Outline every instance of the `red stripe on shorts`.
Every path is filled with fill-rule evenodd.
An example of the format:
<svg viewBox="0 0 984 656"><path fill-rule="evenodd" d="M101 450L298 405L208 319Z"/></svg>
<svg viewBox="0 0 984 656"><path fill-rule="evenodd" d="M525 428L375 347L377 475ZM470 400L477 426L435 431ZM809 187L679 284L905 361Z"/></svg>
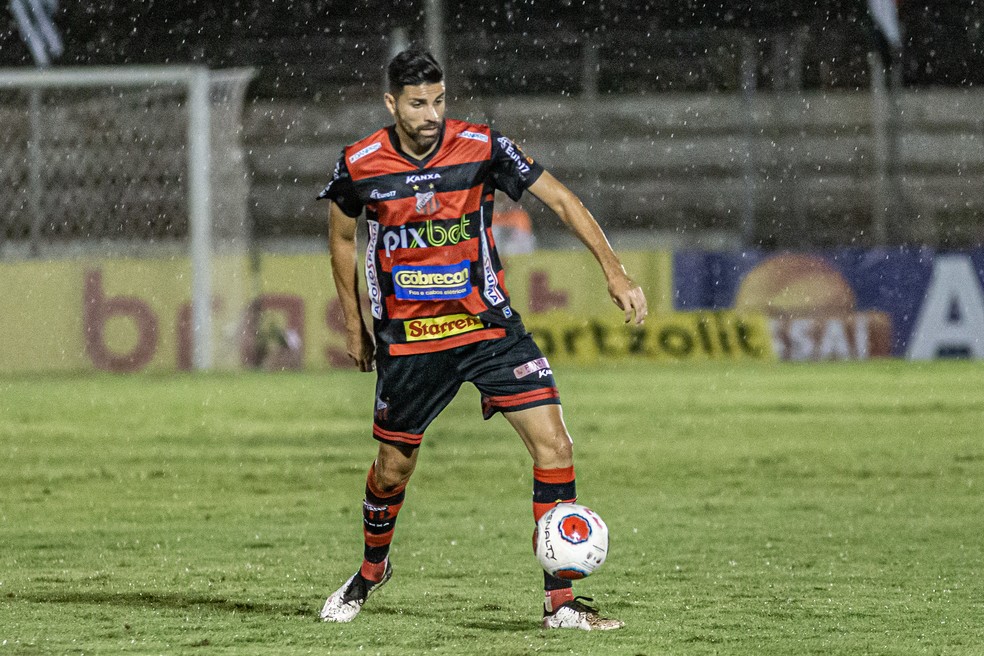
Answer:
<svg viewBox="0 0 984 656"><path fill-rule="evenodd" d="M559 398L559 392L556 387L551 387L537 390L533 390L512 395L491 397L486 397L487 403L493 407L500 408L505 408L514 407L541 400L555 398Z"/></svg>
<svg viewBox="0 0 984 656"><path fill-rule="evenodd" d="M415 446L419 446L422 440L423 435L406 433L395 431L388 431L373 423L373 435L381 440L389 442L395 442Z"/></svg>

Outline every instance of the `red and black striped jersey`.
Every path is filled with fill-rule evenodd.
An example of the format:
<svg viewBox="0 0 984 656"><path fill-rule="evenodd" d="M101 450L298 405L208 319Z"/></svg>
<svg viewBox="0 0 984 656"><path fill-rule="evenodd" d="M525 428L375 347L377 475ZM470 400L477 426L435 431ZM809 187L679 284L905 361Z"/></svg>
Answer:
<svg viewBox="0 0 984 656"><path fill-rule="evenodd" d="M419 161L402 152L394 126L386 127L344 149L328 184L318 197L332 200L347 216L358 217L364 212L368 230L365 272L377 343L387 347L390 356L432 352L524 331L519 315L511 306L491 228L495 189L502 190L516 201L544 170L506 137L484 125L446 119L437 146L427 158Z"/></svg>

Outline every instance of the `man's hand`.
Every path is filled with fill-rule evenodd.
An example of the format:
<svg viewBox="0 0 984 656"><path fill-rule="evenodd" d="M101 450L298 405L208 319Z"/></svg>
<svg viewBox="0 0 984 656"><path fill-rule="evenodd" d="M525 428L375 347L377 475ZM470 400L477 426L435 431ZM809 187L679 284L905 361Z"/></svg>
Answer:
<svg viewBox="0 0 984 656"><path fill-rule="evenodd" d="M361 372L367 372L371 371L375 368L374 364L375 344L372 335L368 332L363 324L359 329L347 331L346 347L348 355L353 359Z"/></svg>
<svg viewBox="0 0 984 656"><path fill-rule="evenodd" d="M529 187L529 191L553 210L590 250L601 266L608 280L608 291L615 304L624 311L626 324L632 321L637 325L642 325L648 312L646 298L641 288L629 278L599 225L577 196L545 170L536 181Z"/></svg>
<svg viewBox="0 0 984 656"><path fill-rule="evenodd" d="M625 314L625 323L633 322L637 325L642 325L648 313L647 301L644 293L639 285L635 283L625 274L621 274L608 281L608 291L613 301Z"/></svg>

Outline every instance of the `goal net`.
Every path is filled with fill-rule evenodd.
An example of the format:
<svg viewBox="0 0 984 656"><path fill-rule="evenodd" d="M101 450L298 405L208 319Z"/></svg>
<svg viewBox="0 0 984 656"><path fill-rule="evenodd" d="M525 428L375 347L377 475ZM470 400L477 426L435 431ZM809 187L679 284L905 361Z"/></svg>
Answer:
<svg viewBox="0 0 984 656"><path fill-rule="evenodd" d="M236 322L238 313L228 309L246 304L249 290L238 266L223 264L222 257L244 255L249 247L248 180L241 140L241 117L244 94L253 72L247 69L212 71L202 67L127 67L0 71L0 196L0 259L117 256L149 258L187 256L190 266L191 365L200 370L236 361L235 326L215 322L215 298L221 296L228 322Z"/></svg>

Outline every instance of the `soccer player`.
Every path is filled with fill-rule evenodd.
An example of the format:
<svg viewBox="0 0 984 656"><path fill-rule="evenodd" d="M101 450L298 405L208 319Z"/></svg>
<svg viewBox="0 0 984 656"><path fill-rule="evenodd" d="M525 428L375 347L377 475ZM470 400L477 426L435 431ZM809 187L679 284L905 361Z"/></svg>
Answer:
<svg viewBox="0 0 984 656"><path fill-rule="evenodd" d="M576 500L572 442L564 423L558 393L550 366L511 306L490 225L495 190L501 190L517 201L527 190L551 208L593 253L606 277L609 294L628 322L643 323L648 308L642 289L629 278L596 221L577 197L509 139L487 126L445 118L445 90L442 67L428 52L412 49L397 54L388 65L388 90L383 99L395 123L345 148L320 198L329 199L329 246L333 276L343 309L347 333L347 351L362 371L377 370L373 435L379 442L377 456L369 469L363 505L364 558L360 569L326 600L320 615L324 621L349 622L359 613L368 596L389 580L393 570L387 555L426 428L454 397L463 382L471 382L480 390L485 419L500 411L520 436L533 459L533 513L535 521L559 502ZM574 595L570 582L545 574L544 628L619 629L623 622L604 618ZM356 221L364 213L368 231L365 272L373 331L363 319L357 272Z"/></svg>

